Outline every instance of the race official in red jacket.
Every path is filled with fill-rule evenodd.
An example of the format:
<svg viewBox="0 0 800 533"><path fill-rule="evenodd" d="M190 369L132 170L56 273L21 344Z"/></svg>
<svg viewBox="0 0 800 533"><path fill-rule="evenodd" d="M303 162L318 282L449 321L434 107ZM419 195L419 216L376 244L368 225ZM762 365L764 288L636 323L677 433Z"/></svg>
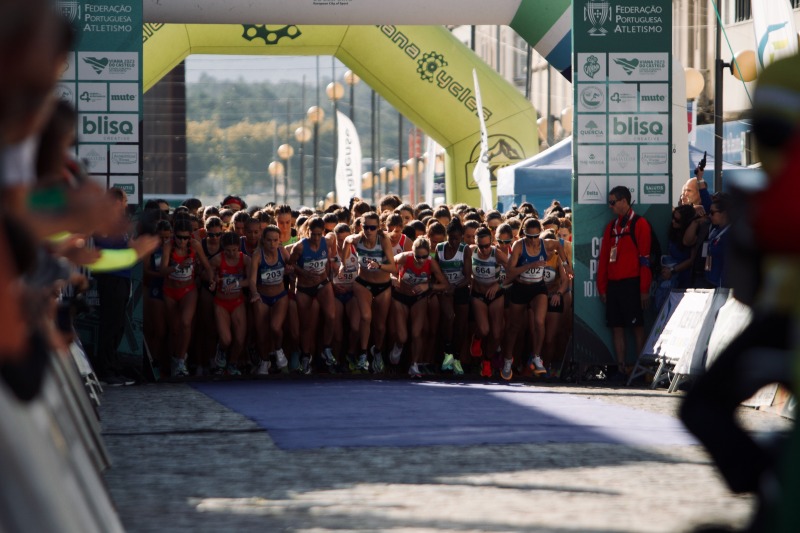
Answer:
<svg viewBox="0 0 800 533"><path fill-rule="evenodd" d="M618 372L609 377L618 381L624 381L626 377L626 359L625 328L629 327L633 329L638 354L642 351L645 339L643 312L649 305L649 292L652 276L649 261L651 242L651 231L649 223L642 217L636 214L631 206L631 194L627 187L617 186L610 191L608 197L609 206L615 217L606 227L603 234L598 263L597 285L601 300L606 304L606 313L607 325L611 328L618 367Z"/></svg>

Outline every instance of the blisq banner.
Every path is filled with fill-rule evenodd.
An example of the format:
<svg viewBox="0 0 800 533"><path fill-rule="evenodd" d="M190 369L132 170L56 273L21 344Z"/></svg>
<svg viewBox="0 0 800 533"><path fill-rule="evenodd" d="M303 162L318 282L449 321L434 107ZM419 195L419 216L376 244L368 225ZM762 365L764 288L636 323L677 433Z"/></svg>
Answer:
<svg viewBox="0 0 800 533"><path fill-rule="evenodd" d="M609 189L622 184L630 189L635 211L652 223L664 250L666 229L670 217L672 122L671 2L664 0L580 0L573 4L573 76L574 88L573 151L573 182L575 302L574 348L576 361L592 364L606 364L615 362L610 332L606 326L604 305L600 302L596 281L598 261L603 230L613 216L607 202ZM634 362L636 355L631 350L627 361Z"/></svg>
<svg viewBox="0 0 800 533"><path fill-rule="evenodd" d="M77 48L69 53L67 66L58 85L58 95L72 103L78 112L76 156L84 163L91 178L104 187L119 187L127 193L129 205L139 206L141 202L142 151L140 141L142 106L142 0L98 0L86 1L56 0L56 6L72 25L76 33ZM142 301L141 266L133 272L131 301L128 307L125 333L119 351L133 355L142 355ZM97 333L98 323L96 310L76 324L84 344L94 346ZM92 306L98 304L96 291L92 290L87 299Z"/></svg>

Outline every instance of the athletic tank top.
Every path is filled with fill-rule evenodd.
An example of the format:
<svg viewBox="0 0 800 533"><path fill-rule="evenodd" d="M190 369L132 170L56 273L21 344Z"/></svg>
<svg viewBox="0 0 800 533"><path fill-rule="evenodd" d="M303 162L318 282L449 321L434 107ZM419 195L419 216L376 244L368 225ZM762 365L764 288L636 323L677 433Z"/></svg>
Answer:
<svg viewBox="0 0 800 533"><path fill-rule="evenodd" d="M253 253L254 253L256 248L258 248L258 244L254 248L252 251L248 251L247 245L247 241L246 237L240 237L240 251L244 254L250 257L252 257Z"/></svg>
<svg viewBox="0 0 800 533"><path fill-rule="evenodd" d="M496 253L496 249L493 245L490 250L490 256L485 259L479 258L479 253L477 249L472 253L472 264L473 278L479 283L483 285L488 285L498 281L500 268L497 262Z"/></svg>
<svg viewBox="0 0 800 533"><path fill-rule="evenodd" d="M498 268L498 281L502 288L507 288L512 285L506 283L506 271L504 266L500 265ZM499 248L500 246L504 246L504 249L500 248L506 253L509 258L511 254L511 247L507 245L499 245L495 248Z"/></svg>
<svg viewBox="0 0 800 533"><path fill-rule="evenodd" d="M358 259L354 248L351 244L350 254L345 264L344 271L341 278L339 276L339 272L342 262L341 258L338 254L331 260L332 280L333 284L344 286L352 286L358 271Z"/></svg>
<svg viewBox="0 0 800 533"><path fill-rule="evenodd" d="M237 264L233 266L228 265L223 255L218 270L220 287L228 287L227 291L220 291L229 294L241 292L240 281L245 278L244 265L244 254L239 251Z"/></svg>
<svg viewBox="0 0 800 533"><path fill-rule="evenodd" d="M540 237L539 241L540 245L540 252L535 256L528 255L526 243L523 243L522 250L517 266L521 266L523 265L547 260L547 252L544 245L544 241ZM522 272L519 277L520 280L526 283L536 283L543 280L544 272L544 267L532 267Z"/></svg>
<svg viewBox="0 0 800 533"><path fill-rule="evenodd" d="M156 272L160 269L163 255L163 247L160 246L151 254L150 259L150 269ZM153 276L149 282L149 287L156 288L163 287L164 278L159 276Z"/></svg>
<svg viewBox="0 0 800 533"><path fill-rule="evenodd" d="M558 281L559 274L559 270L558 266L561 259L558 254L554 253L548 260L547 258L547 263L544 268L544 273L543 278L546 284L550 285L552 283Z"/></svg>
<svg viewBox="0 0 800 533"><path fill-rule="evenodd" d="M456 285L465 279L463 271L464 265L464 254L467 244L463 242L459 244L455 254L451 259L445 259L445 252L446 242L441 242L436 247L436 258L443 273L451 285Z"/></svg>
<svg viewBox="0 0 800 533"><path fill-rule="evenodd" d="M368 249L363 243L363 236L356 245L356 253L358 257L358 262L361 268L367 270L370 259L379 263L388 264L388 258L385 257L380 239L377 239L374 247Z"/></svg>
<svg viewBox="0 0 800 533"><path fill-rule="evenodd" d="M310 242L307 238L303 238L301 242L303 249L302 253L298 261L298 265L305 271L316 275L320 275L325 273L328 262L328 254L327 241L323 238L320 243L319 249L316 251L311 250Z"/></svg>
<svg viewBox="0 0 800 533"><path fill-rule="evenodd" d="M429 258L424 261L422 267L418 268L415 264L414 255L408 255L398 271L398 278L408 284L414 286L429 283L431 279L431 259Z"/></svg>
<svg viewBox="0 0 800 533"><path fill-rule="evenodd" d="M397 244L392 246L392 254L397 255L404 252L405 250L404 248L407 238L405 234L401 234L400 238Z"/></svg>
<svg viewBox="0 0 800 533"><path fill-rule="evenodd" d="M193 280L196 261L194 250L190 249L188 255L183 256L177 255L177 250L173 249L170 255L170 261L169 266L175 266L176 270L169 274L169 279L180 282L187 282ZM187 258L191 259L190 265L182 268L181 263Z"/></svg>
<svg viewBox="0 0 800 533"><path fill-rule="evenodd" d="M267 264L265 254L260 248L261 257L258 268L257 285L268 286L279 285L284 282L285 264L282 255L278 250L276 262L272 265Z"/></svg>
<svg viewBox="0 0 800 533"><path fill-rule="evenodd" d="M213 254L210 253L208 248L207 245L207 238L203 238L205 239L202 239L201 243L204 253L209 261L210 261L217 255L222 252L222 246L219 246L218 251Z"/></svg>

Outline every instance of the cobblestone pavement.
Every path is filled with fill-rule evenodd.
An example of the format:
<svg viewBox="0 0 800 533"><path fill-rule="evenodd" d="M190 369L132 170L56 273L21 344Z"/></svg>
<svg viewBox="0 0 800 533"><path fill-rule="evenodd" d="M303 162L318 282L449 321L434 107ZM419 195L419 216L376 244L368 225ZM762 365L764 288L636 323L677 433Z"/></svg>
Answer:
<svg viewBox="0 0 800 533"><path fill-rule="evenodd" d="M250 420L226 408L184 384L161 384L108 389L101 408L105 438L114 465L104 475L125 527L131 532L299 531L304 532L349 531L668 532L689 531L703 523L744 525L752 508L750 497L731 495L699 446L633 448L622 445L594 444L528 444L480 446L437 446L406 448L332 448L286 452L276 447L268 434ZM681 395L639 388L531 385L547 389L674 416ZM788 428L788 421L772 414L742 408L740 415L745 426L754 431L769 432Z"/></svg>

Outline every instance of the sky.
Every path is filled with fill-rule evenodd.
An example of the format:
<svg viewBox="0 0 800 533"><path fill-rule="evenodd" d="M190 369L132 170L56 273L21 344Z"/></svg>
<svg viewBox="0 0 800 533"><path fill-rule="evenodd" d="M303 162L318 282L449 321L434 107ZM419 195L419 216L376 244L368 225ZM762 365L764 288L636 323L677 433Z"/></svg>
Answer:
<svg viewBox="0 0 800 533"><path fill-rule="evenodd" d="M243 78L256 82L267 81L279 82L286 81L302 82L304 75L308 83L316 80L316 71L317 57L311 56L253 56L191 55L186 60L186 83L197 83L203 72L219 80L235 80ZM337 59L327 56L319 56L320 74L322 79L330 78L332 73L332 59L335 65L335 78L341 82L344 74L348 69Z"/></svg>

